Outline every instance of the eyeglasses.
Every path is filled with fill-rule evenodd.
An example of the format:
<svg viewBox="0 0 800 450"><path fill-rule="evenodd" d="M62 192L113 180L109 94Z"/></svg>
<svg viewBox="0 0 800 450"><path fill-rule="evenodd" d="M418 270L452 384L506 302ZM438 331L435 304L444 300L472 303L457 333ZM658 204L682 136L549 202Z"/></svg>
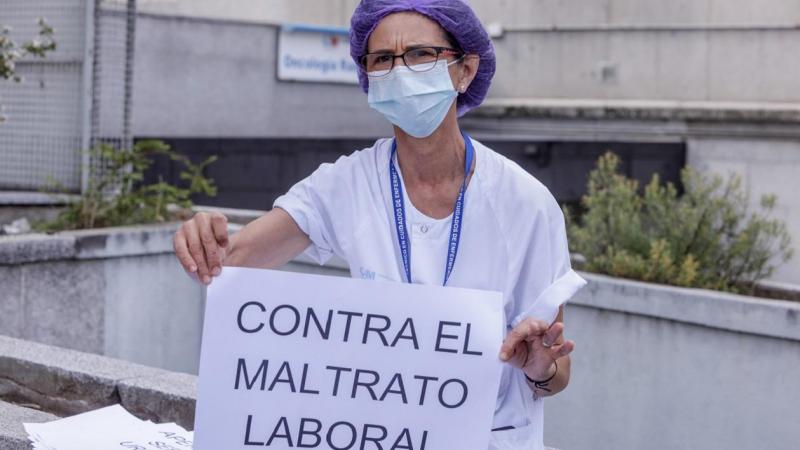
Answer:
<svg viewBox="0 0 800 450"><path fill-rule="evenodd" d="M401 54L397 55L389 53L368 53L361 57L359 61L367 73L369 77L381 77L387 75L391 72L398 57L402 58L405 65L408 69L417 72L423 72L428 71L434 68L443 55L447 56L460 55L458 59L463 58L464 53L458 50L451 48L430 46L432 47L420 47L411 49Z"/></svg>

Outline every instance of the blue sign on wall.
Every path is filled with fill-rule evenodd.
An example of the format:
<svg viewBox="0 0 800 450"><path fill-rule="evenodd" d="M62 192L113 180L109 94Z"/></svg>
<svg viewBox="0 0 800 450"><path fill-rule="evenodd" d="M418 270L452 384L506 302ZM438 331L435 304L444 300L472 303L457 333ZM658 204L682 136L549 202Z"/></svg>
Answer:
<svg viewBox="0 0 800 450"><path fill-rule="evenodd" d="M279 32L278 53L278 80L313 82L330 82L350 84L358 84L357 68L349 53L348 29L303 26L284 26Z"/></svg>

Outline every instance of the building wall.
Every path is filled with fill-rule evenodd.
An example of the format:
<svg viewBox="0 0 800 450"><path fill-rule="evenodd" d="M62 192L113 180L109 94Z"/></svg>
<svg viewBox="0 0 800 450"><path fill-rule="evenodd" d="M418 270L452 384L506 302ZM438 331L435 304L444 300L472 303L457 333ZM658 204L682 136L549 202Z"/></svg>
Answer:
<svg viewBox="0 0 800 450"><path fill-rule="evenodd" d="M496 97L655 99L748 102L800 102L800 60L786 56L800 53L800 3L792 1L714 0L668 2L632 0L587 0L572 2L501 0L472 0L471 4L485 24L498 24L506 31L494 40L498 56L498 73L490 95ZM144 2L141 10L270 22L301 22L346 26L357 1L341 0L327 2L242 0L229 2L175 0L171 2Z"/></svg>
<svg viewBox="0 0 800 450"><path fill-rule="evenodd" d="M565 1L543 0L469 0L470 3L485 23L499 23L510 26L595 25L622 24L649 25L662 24L746 24L753 25L776 24L794 24L800 19L800 4L789 0L680 0L669 2L654 0L581 0Z"/></svg>
<svg viewBox="0 0 800 450"><path fill-rule="evenodd" d="M299 22L311 24L343 26L349 22L350 15L357 4L356 0L230 0L226 1L212 0L138 0L139 11L166 14L175 14L193 17L201 17L272 23Z"/></svg>
<svg viewBox="0 0 800 450"><path fill-rule="evenodd" d="M277 27L271 25L147 15L140 15L137 25L133 126L134 136L205 137L296 137L357 138L383 136L391 132L389 125L379 114L368 107L365 94L355 85L286 82L276 80Z"/></svg>
<svg viewBox="0 0 800 450"><path fill-rule="evenodd" d="M498 23L509 26L596 25L619 24L674 24L678 23L703 25L714 24L760 25L795 24L800 20L800 3L786 0L680 0L672 2L663 2L655 0L578 0L570 1L538 0L468 0L470 4L484 23ZM264 22L300 22L324 25L346 26L358 0L231 0L224 2L213 0L139 0L139 9L144 12L152 12L187 15L195 17L211 17Z"/></svg>
<svg viewBox="0 0 800 450"><path fill-rule="evenodd" d="M785 55L800 54L800 29L684 30L669 28L648 30L598 29L552 31L545 29L512 31L495 40L499 68L490 94L495 98L538 98L642 100L683 100L729 102L800 102L800 60Z"/></svg>
<svg viewBox="0 0 800 450"><path fill-rule="evenodd" d="M582 9L572 2L516 2L505 1L491 7L484 1L472 2L485 23L501 23L507 30L494 40L498 58L498 72L489 96L496 98L650 99L738 102L800 102L800 60L785 56L800 53L800 31L795 24L800 18L800 3L773 0L769 6L747 2L639 2L618 0L601 2L588 2ZM160 7L142 5L142 10L167 11L181 14L277 22L298 21L346 25L341 13L352 8L347 1L325 2L314 8L303 3L270 2L276 6L262 12L265 2L241 2L241 9L209 1L192 4L178 2L166 3ZM229 34L199 41L197 45L217 42L216 47L234 53L227 56L245 55L257 41L262 49L275 47L260 39L230 42L229 36L238 32L231 30ZM148 41L157 46L163 36L146 34ZM257 63L259 52L250 52L250 59ZM272 64L268 57L263 64Z"/></svg>

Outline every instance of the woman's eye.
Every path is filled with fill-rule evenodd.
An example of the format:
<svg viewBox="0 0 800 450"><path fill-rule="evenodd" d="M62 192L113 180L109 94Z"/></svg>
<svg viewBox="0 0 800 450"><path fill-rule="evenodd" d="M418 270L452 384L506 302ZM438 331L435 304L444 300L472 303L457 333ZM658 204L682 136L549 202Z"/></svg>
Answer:
<svg viewBox="0 0 800 450"><path fill-rule="evenodd" d="M435 52L430 49L418 49L410 51L410 55L411 57L421 59L433 57L435 57Z"/></svg>

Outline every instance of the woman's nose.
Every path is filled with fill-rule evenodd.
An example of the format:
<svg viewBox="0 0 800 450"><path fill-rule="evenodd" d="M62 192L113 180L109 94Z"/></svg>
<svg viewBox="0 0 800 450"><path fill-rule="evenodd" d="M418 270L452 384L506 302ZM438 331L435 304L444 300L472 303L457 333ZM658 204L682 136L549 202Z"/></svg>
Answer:
<svg viewBox="0 0 800 450"><path fill-rule="evenodd" d="M396 62L396 58L400 58L402 65L406 65L405 62L404 58L404 54L399 54L401 55L393 55L393 62L392 66L394 67Z"/></svg>

